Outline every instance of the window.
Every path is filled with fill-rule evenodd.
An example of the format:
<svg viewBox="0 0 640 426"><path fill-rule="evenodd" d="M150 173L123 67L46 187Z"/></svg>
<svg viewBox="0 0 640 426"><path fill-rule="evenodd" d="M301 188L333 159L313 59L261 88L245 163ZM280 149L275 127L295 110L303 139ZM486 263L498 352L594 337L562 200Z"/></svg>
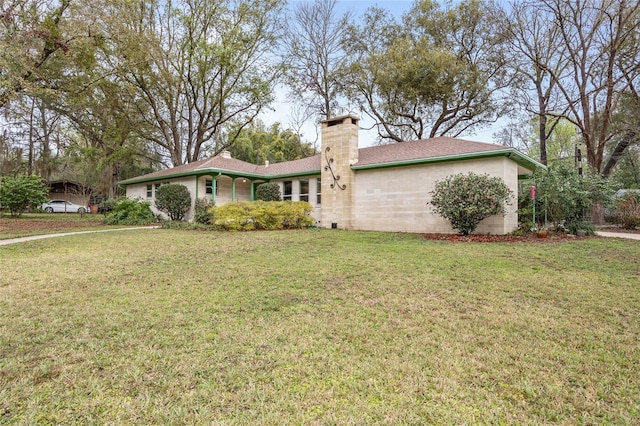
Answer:
<svg viewBox="0 0 640 426"><path fill-rule="evenodd" d="M316 178L316 193L317 191L316 198L316 204L319 205L321 204L321 178Z"/></svg>
<svg viewBox="0 0 640 426"><path fill-rule="evenodd" d="M148 198L152 198L153 196L153 188L151 184L147 184L149 185L146 185L146 197Z"/></svg>
<svg viewBox="0 0 640 426"><path fill-rule="evenodd" d="M206 190L206 194L210 194L209 195L213 194L213 180L206 180L205 183Z"/></svg>
<svg viewBox="0 0 640 426"><path fill-rule="evenodd" d="M300 201L309 201L309 181L307 180L300 180L300 195L299 197Z"/></svg>
<svg viewBox="0 0 640 426"><path fill-rule="evenodd" d="M157 194L158 189L161 187L162 183L156 183L155 186L155 193Z"/></svg>
<svg viewBox="0 0 640 426"><path fill-rule="evenodd" d="M283 201L291 201L292 199L292 181L284 181L283 184Z"/></svg>

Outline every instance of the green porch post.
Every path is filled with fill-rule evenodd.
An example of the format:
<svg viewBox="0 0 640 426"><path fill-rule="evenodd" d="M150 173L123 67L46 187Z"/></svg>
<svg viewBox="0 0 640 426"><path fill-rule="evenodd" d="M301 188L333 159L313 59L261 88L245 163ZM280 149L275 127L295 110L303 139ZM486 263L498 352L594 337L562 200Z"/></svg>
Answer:
<svg viewBox="0 0 640 426"><path fill-rule="evenodd" d="M232 202L235 202L236 200L236 177L232 177Z"/></svg>
<svg viewBox="0 0 640 426"><path fill-rule="evenodd" d="M196 201L198 199L199 185L199 176L195 176L195 197Z"/></svg>
<svg viewBox="0 0 640 426"><path fill-rule="evenodd" d="M251 201L255 201L255 189L254 182L255 181L251 180L250 187L250 199Z"/></svg>

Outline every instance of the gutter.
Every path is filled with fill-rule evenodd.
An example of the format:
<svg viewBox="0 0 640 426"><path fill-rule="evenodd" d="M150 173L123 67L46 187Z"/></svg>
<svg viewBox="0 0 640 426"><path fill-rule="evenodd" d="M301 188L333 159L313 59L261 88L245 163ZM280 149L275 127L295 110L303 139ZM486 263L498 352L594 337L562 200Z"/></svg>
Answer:
<svg viewBox="0 0 640 426"><path fill-rule="evenodd" d="M362 165L354 165L350 167L354 170L363 170L392 167L413 165L420 164L435 163L495 157L504 156L509 158L526 169L533 171L538 168L542 168L546 169L546 166L526 156L513 148L508 148L499 150L478 152L463 154L426 158L422 158L381 163L377 163Z"/></svg>

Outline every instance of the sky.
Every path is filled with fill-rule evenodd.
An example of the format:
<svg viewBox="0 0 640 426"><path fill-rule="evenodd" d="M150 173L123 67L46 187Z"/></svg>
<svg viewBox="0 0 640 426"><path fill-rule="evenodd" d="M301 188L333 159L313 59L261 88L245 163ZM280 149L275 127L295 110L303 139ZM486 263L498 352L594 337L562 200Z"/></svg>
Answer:
<svg viewBox="0 0 640 426"><path fill-rule="evenodd" d="M362 0L336 0L336 7L340 15L346 12L352 13L355 19L361 17L369 7L373 6L389 10L399 18L410 9L414 2L413 0L397 0L393 1L381 0L376 1ZM277 100L272 106L273 110L268 110L259 117L267 126L279 121L284 129L291 127L291 104L286 100L287 88L279 87L276 93ZM498 130L497 126L478 131L473 135L463 136L467 139L481 142L494 143L492 135ZM365 147L375 144L378 131L374 130L361 130L359 136L359 147ZM302 127L302 137L303 141L315 142L319 130L311 122ZM374 122L366 116L356 113L361 119L361 128L373 127ZM311 0L289 0L289 7L294 7L298 4L309 2ZM317 139L318 147L320 141Z"/></svg>

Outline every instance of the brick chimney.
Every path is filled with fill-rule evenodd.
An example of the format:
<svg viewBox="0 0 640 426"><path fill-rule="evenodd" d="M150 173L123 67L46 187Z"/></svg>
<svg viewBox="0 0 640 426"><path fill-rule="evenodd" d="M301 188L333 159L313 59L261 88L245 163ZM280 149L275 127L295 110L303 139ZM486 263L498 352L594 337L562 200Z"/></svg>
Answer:
<svg viewBox="0 0 640 426"><path fill-rule="evenodd" d="M350 166L358 162L358 142L359 118L352 115L336 117L321 122L321 177L322 211L321 223L323 227L341 229L353 229L353 204L355 175Z"/></svg>

